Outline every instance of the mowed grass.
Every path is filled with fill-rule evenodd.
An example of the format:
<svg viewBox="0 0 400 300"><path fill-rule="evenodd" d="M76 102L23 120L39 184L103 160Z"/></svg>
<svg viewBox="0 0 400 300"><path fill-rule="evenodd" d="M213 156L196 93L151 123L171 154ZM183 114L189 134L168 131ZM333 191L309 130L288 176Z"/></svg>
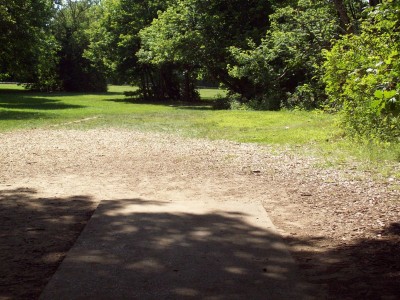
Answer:
<svg viewBox="0 0 400 300"><path fill-rule="evenodd" d="M173 133L194 137L204 137L212 139L225 139L243 142L253 142L279 144L304 144L326 140L333 128L333 116L303 112L266 112L244 111L219 111L211 109L211 98L225 92L217 89L200 89L199 91L204 101L196 104L144 103L137 101L132 101L123 95L123 91L133 91L135 87L125 86L110 86L108 93L96 94L45 93L34 93L17 89L21 87L6 85L0 85L0 131L31 128L59 126L89 128L109 126L116 127L124 127Z"/></svg>
<svg viewBox="0 0 400 300"><path fill-rule="evenodd" d="M59 128L84 129L111 127L130 128L145 131L167 132L187 137L197 137L213 139L223 139L240 142L252 142L274 146L278 151L282 149L299 152L303 154L324 157L327 165L346 164L354 158L367 162L363 165L375 168L384 161L391 165L398 163L400 156L399 148L382 148L374 146L357 145L341 137L340 130L335 126L336 116L319 112L289 111L268 112L248 111L218 111L211 108L211 100L218 94L225 92L217 89L199 89L203 102L190 105L182 103L144 103L130 100L123 95L123 91L134 91L135 87L125 86L110 86L108 93L94 94L47 93L35 93L23 90L21 86L0 84L0 132L34 128Z"/></svg>

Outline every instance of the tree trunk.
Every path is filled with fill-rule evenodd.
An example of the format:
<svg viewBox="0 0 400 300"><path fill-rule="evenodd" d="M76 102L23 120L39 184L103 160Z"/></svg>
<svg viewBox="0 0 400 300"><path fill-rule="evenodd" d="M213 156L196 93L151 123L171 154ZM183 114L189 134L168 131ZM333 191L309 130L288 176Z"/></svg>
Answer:
<svg viewBox="0 0 400 300"><path fill-rule="evenodd" d="M343 0L333 0L333 2L338 13L340 18L340 22L344 29L346 33L354 33L354 29L351 23L351 21L347 12L347 10Z"/></svg>
<svg viewBox="0 0 400 300"><path fill-rule="evenodd" d="M190 88L190 74L188 70L185 70L184 81L184 85L183 100L186 101L191 101Z"/></svg>

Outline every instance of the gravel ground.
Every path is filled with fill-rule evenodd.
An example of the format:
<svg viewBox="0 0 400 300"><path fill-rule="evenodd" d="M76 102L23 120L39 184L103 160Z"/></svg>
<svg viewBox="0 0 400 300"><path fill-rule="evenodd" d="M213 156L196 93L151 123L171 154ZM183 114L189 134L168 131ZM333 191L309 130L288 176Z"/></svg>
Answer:
<svg viewBox="0 0 400 300"><path fill-rule="evenodd" d="M293 154L289 151L278 152L265 146L198 139L186 139L171 135L116 129L99 129L86 131L55 129L20 131L0 134L0 267L2 274L0 281L0 299L25 299L37 297L83 228L100 201L115 199L170 200L176 201L213 199L219 201L262 202L277 228L287 241L306 278L321 288L320 299L396 299L400 293L400 200L399 182L392 178L373 178L371 174L348 167L341 170L317 168L321 161L315 158Z"/></svg>

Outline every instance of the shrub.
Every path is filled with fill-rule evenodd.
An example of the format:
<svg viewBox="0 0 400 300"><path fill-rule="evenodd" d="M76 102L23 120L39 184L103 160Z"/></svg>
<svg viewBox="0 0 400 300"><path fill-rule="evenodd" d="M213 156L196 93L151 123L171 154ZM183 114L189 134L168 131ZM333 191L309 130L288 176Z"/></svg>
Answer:
<svg viewBox="0 0 400 300"><path fill-rule="evenodd" d="M342 111L341 123L348 133L355 137L378 141L398 141L400 137L400 62L399 58L400 44L400 2L387 0L374 8L367 9L365 19L361 26L361 34L344 36L336 42L331 51L325 51L326 61L324 65L325 71L324 80L326 84L326 91L330 99L331 107Z"/></svg>
<svg viewBox="0 0 400 300"><path fill-rule="evenodd" d="M301 107L305 109L317 108L324 104L326 97L324 93L324 85L321 80L322 76L321 67L324 60L321 50L331 48L331 40L337 36L338 26L334 11L331 4L327 1L298 0L295 5L291 5L277 9L270 17L271 26L260 45L256 45L253 41L249 41L248 49L243 49L231 46L230 51L234 62L228 66L229 73L232 77L240 79L247 78L252 85L250 97L244 98L253 109L260 109L277 110L283 106L288 108Z"/></svg>

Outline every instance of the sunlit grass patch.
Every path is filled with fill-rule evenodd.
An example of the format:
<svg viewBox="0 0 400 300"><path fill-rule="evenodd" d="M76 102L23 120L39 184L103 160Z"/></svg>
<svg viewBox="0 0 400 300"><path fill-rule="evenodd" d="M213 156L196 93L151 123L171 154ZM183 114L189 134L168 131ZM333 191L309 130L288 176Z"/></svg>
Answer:
<svg viewBox="0 0 400 300"><path fill-rule="evenodd" d="M24 90L24 87L21 85L20 85L13 83L1 83L0 81L0 91L9 90L16 90L14 91L20 90Z"/></svg>
<svg viewBox="0 0 400 300"><path fill-rule="evenodd" d="M271 112L249 111L219 111L206 120L218 128L218 132L227 137L232 136L239 141L272 144L306 144L324 141L329 138L334 130L334 116L325 114L319 114L311 112L295 112L289 111Z"/></svg>
<svg viewBox="0 0 400 300"><path fill-rule="evenodd" d="M199 88L198 90L201 98L207 100L212 100L216 98L217 97L225 97L227 93L227 91L225 90L214 88Z"/></svg>

